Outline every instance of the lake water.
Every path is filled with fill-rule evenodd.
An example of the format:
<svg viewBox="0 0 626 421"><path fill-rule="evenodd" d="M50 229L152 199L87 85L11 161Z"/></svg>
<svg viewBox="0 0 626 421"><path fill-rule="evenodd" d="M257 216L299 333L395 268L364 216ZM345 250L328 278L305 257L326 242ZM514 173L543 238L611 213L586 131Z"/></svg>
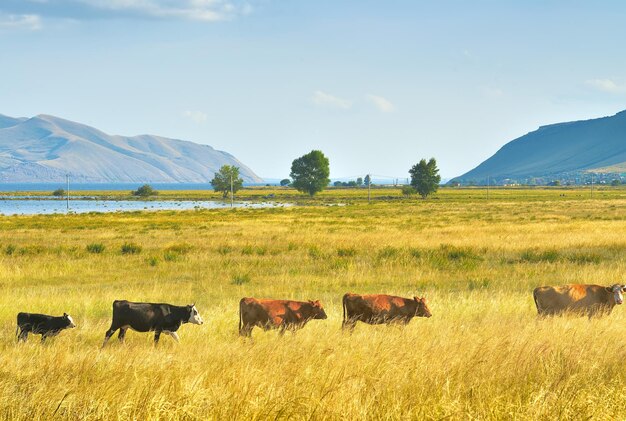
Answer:
<svg viewBox="0 0 626 421"><path fill-rule="evenodd" d="M104 212L145 211L172 210L214 209L230 207L230 203L214 201L132 201L92 200L70 200L69 211L73 213ZM67 212L67 202L63 200L49 200L33 199L29 200L17 199L0 200L0 215L9 215L62 214ZM244 202L235 202L233 207L242 208L262 208L291 206L288 204L265 202L248 203Z"/></svg>
<svg viewBox="0 0 626 421"><path fill-rule="evenodd" d="M59 188L66 189L66 184L62 182L58 183L18 183L0 182L0 191L5 192L49 191L51 192ZM98 191L109 190L114 191L135 190L145 183L70 183L70 191ZM212 186L208 183L148 183L156 190L206 190L213 191ZM243 186L263 186L267 183L244 183ZM273 186L278 183L272 183Z"/></svg>

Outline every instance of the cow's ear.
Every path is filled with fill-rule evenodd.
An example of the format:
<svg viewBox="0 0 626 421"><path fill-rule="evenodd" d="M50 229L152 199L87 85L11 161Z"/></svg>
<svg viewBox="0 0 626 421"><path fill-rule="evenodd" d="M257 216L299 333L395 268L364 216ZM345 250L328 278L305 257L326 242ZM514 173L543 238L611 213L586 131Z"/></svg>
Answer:
<svg viewBox="0 0 626 421"><path fill-rule="evenodd" d="M625 292L626 292L626 285L622 285L622 291Z"/></svg>
<svg viewBox="0 0 626 421"><path fill-rule="evenodd" d="M613 287L611 286L609 287L604 288L609 292L613 292Z"/></svg>
<svg viewBox="0 0 626 421"><path fill-rule="evenodd" d="M67 313L63 313L63 317L66 317L67 319L68 315Z"/></svg>
<svg viewBox="0 0 626 421"><path fill-rule="evenodd" d="M413 297L416 302L419 302L421 300L416 296Z"/></svg>

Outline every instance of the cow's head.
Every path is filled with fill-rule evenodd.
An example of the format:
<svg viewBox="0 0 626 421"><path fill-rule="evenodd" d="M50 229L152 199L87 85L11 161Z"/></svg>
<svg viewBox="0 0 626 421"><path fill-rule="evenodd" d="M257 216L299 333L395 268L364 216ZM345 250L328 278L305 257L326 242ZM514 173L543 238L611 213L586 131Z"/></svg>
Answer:
<svg viewBox="0 0 626 421"><path fill-rule="evenodd" d="M432 315L425 297L420 298L416 297L414 297L414 301L416 302L416 309L415 316L420 317L431 317Z"/></svg>
<svg viewBox="0 0 626 421"><path fill-rule="evenodd" d="M187 321L187 322L200 325L203 324L203 320L194 304L192 304L187 306L187 310L189 311L189 317Z"/></svg>
<svg viewBox="0 0 626 421"><path fill-rule="evenodd" d="M607 291L613 293L613 297L615 301L616 304L621 305L623 302L623 292L626 292L626 285L615 284L609 287L606 287Z"/></svg>
<svg viewBox="0 0 626 421"><path fill-rule="evenodd" d="M317 300L313 301L309 300L309 305L310 303L312 307L312 311L313 319L327 319L327 315L324 310L319 300Z"/></svg>
<svg viewBox="0 0 626 421"><path fill-rule="evenodd" d="M69 328L74 328L76 327L76 323L75 325L74 321L71 316L66 313L64 313L62 317L63 317L64 322L66 322L66 327Z"/></svg>

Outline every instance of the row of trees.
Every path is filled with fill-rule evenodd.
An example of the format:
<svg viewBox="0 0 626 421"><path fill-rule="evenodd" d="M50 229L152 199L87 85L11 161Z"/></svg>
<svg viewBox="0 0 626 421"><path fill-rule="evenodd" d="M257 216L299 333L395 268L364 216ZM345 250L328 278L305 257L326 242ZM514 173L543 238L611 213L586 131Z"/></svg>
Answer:
<svg viewBox="0 0 626 421"><path fill-rule="evenodd" d="M312 196L326 188L330 183L330 171L328 158L319 150L314 150L292 162L290 175L291 179L284 179L280 181L281 186L291 186L301 192L306 193ZM428 160L422 159L409 170L411 177L410 187L406 186L403 190L403 194L418 193L423 198L437 191L441 179L435 158ZM227 165L223 165L210 182L216 192L222 192L224 198L228 196L229 192L235 193L243 186L243 181L240 177L238 167ZM359 177L356 181L346 182L336 182L334 186L367 186L371 184L371 179L368 174L364 179Z"/></svg>

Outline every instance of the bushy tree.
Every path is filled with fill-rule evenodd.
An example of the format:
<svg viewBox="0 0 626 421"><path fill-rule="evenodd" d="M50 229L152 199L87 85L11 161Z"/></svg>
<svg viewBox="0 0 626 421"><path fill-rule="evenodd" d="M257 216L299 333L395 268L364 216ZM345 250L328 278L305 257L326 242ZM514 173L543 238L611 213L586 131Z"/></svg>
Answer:
<svg viewBox="0 0 626 421"><path fill-rule="evenodd" d="M290 176L293 179L292 186L301 192L307 193L312 196L321 191L330 183L329 174L330 174L329 165L329 161L320 150L314 150L293 161Z"/></svg>
<svg viewBox="0 0 626 421"><path fill-rule="evenodd" d="M53 191L52 195L56 197L60 197L65 196L66 193L64 189L60 188Z"/></svg>
<svg viewBox="0 0 626 421"><path fill-rule="evenodd" d="M363 184L363 179L362 177L358 177L356 181L356 183L358 186L362 186Z"/></svg>
<svg viewBox="0 0 626 421"><path fill-rule="evenodd" d="M134 191L130 193L134 196L145 197L151 196L158 195L158 192L152 188L149 184L144 184L135 191Z"/></svg>
<svg viewBox="0 0 626 421"><path fill-rule="evenodd" d="M211 182L211 184L215 192L220 192L223 194L223 198L226 198L231 190L231 181L233 194L240 190L243 185L243 179L239 175L239 167L227 165L223 165L215 175Z"/></svg>
<svg viewBox="0 0 626 421"><path fill-rule="evenodd" d="M284 179L280 181L280 185L284 187L287 186L289 186L291 184L291 180L289 179Z"/></svg>
<svg viewBox="0 0 626 421"><path fill-rule="evenodd" d="M621 183L622 182L618 179L614 179L613 181L612 179L611 185L614 186L619 186Z"/></svg>
<svg viewBox="0 0 626 421"><path fill-rule="evenodd" d="M428 162L424 159L420 160L418 164L414 165L409 171L411 178L411 185L424 200L429 195L436 192L439 186L441 180L435 159L431 158Z"/></svg>
<svg viewBox="0 0 626 421"><path fill-rule="evenodd" d="M365 176L364 182L365 186L369 186L371 183L371 178L369 174Z"/></svg>

